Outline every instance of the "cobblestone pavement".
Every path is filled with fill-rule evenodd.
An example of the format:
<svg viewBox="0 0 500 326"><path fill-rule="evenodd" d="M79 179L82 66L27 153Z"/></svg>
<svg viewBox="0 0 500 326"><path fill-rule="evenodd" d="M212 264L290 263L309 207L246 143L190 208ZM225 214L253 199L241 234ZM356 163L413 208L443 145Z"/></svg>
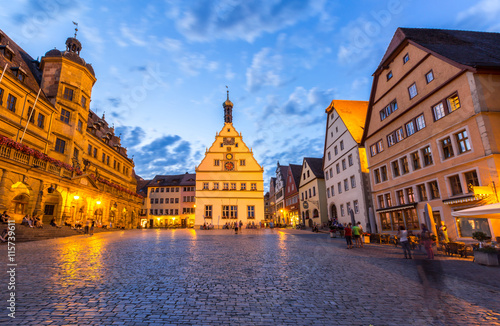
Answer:
<svg viewBox="0 0 500 326"><path fill-rule="evenodd" d="M331 239L326 235L297 230L244 230L239 235L230 230L131 230L87 236L83 235L18 244L16 254L16 319L7 316L7 273L2 271L1 300L4 304L0 318L0 325L332 325L500 325L500 268L480 266L466 260L443 258L433 261L424 260L421 254L412 260L404 260L401 248L384 245L369 245L364 248L347 250L342 239ZM2 244L0 251L3 269L7 270L7 248Z"/></svg>

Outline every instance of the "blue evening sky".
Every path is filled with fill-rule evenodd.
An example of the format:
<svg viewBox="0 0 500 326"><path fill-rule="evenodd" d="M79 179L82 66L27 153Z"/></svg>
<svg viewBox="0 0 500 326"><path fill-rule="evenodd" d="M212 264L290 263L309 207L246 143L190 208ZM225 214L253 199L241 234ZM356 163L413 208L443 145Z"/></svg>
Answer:
<svg viewBox="0 0 500 326"><path fill-rule="evenodd" d="M282 164L301 164L303 156L322 157L326 117L325 110L332 99L368 100L372 77L397 27L412 27L500 31L500 0L471 1L467 0L440 1L406 0L373 1L285 0L240 1L232 0L206 1L165 0L161 1L100 0L16 0L3 3L0 13L0 27L33 57L41 57L51 48L65 49L64 41L75 32L72 20L79 23L78 37L83 45L81 56L94 67L97 79L92 96L91 108L100 115L105 111L108 123L113 124L130 156L134 156L136 174L148 179L157 174L192 173L223 124L222 102L226 99L226 84L230 91L230 99L234 103L233 124L265 169L265 184L274 173L277 160Z"/></svg>

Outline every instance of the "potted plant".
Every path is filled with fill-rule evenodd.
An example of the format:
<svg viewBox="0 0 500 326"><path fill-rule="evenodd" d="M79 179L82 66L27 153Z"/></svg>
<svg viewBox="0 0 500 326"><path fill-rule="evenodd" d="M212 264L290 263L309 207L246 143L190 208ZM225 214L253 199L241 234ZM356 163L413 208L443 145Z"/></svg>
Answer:
<svg viewBox="0 0 500 326"><path fill-rule="evenodd" d="M473 239L479 241L479 247L474 250L474 262L478 264L489 266L499 266L499 261L498 257L499 255L499 250L493 247L489 246L484 246L484 241L490 238L483 232L478 231L472 234Z"/></svg>
<svg viewBox="0 0 500 326"><path fill-rule="evenodd" d="M482 248L483 246L483 242L488 239L488 235L487 237L486 233L479 231L472 233L472 238L478 241L479 241L479 248Z"/></svg>
<svg viewBox="0 0 500 326"><path fill-rule="evenodd" d="M485 246L487 247L478 248L474 250L474 262L481 265L492 266L499 266L499 250L495 248L490 246Z"/></svg>

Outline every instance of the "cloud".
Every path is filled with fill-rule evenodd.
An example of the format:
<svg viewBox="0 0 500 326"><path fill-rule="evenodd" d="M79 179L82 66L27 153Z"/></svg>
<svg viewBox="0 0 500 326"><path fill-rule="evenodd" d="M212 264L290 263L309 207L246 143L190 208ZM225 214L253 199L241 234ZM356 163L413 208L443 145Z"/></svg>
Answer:
<svg viewBox="0 0 500 326"><path fill-rule="evenodd" d="M236 1L226 0L212 1L204 0L193 4L189 2L171 1L171 7L167 11L167 17L175 20L177 28L187 39L198 41L206 41L216 39L242 39L252 43L258 37L265 33L272 33L312 17L322 17L326 1L306 0L282 0L268 1L264 0L252 1Z"/></svg>
<svg viewBox="0 0 500 326"><path fill-rule="evenodd" d="M162 135L146 143L144 139L147 134L145 130L140 127L124 126L120 126L115 129L117 134L121 134L122 146L126 147L128 152L129 158L133 156L135 165L136 174L146 179L151 178L158 174L174 174L183 173L189 170L194 170L194 166L201 160L199 149L193 155L192 150L193 145L191 143L177 135Z"/></svg>
<svg viewBox="0 0 500 326"><path fill-rule="evenodd" d="M256 92L263 86L271 86L276 87L281 85L283 81L280 75L283 68L282 60L283 61L282 55L273 54L271 48L263 48L253 57L252 64L247 70L246 74L248 91L252 92Z"/></svg>
<svg viewBox="0 0 500 326"><path fill-rule="evenodd" d="M497 0L483 0L478 3L467 9L457 14L457 21L460 22L468 19L473 18L479 19L484 22L485 20L490 22L499 19L500 11L500 2Z"/></svg>

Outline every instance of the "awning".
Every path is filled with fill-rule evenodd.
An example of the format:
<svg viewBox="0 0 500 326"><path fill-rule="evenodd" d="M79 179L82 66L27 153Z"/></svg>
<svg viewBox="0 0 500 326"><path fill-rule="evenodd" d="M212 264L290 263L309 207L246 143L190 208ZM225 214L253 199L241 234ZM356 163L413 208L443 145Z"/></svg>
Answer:
<svg viewBox="0 0 500 326"><path fill-rule="evenodd" d="M382 213L394 211L409 209L414 208L416 207L417 203L411 203L413 204L408 204L404 205L394 206L386 208L376 210L377 213Z"/></svg>
<svg viewBox="0 0 500 326"><path fill-rule="evenodd" d="M457 217L467 217L490 218L500 218L500 203L495 203L493 204L485 205L471 208L452 212L452 216Z"/></svg>
<svg viewBox="0 0 500 326"><path fill-rule="evenodd" d="M448 205L461 204L469 202L478 201L486 198L490 195L469 195L465 196L443 200L443 203Z"/></svg>

